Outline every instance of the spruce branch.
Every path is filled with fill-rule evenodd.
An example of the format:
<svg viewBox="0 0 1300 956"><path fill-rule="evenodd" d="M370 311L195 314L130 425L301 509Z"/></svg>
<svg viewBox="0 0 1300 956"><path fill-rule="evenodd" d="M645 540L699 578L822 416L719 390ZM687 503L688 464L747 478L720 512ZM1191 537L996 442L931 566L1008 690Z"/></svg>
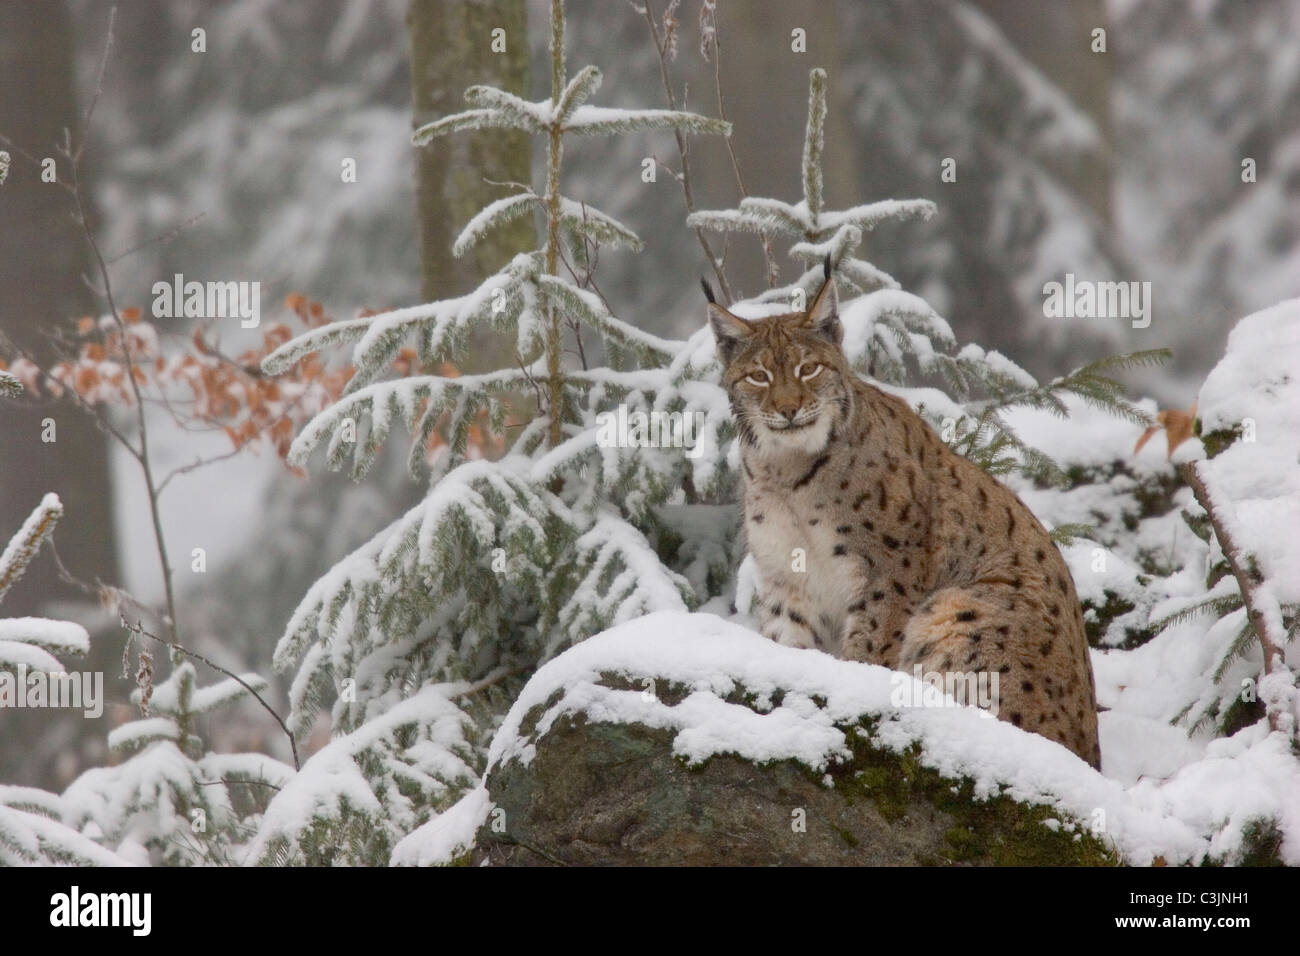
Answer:
<svg viewBox="0 0 1300 956"><path fill-rule="evenodd" d="M826 73L821 67L810 70L808 111L802 160L804 198L810 221L815 229L823 206L823 182L822 159L824 148L824 126L827 110Z"/></svg>
<svg viewBox="0 0 1300 956"><path fill-rule="evenodd" d="M0 601L22 575L35 557L44 541L49 538L63 513L62 503L56 494L48 493L26 520L20 529L9 541L0 558Z"/></svg>

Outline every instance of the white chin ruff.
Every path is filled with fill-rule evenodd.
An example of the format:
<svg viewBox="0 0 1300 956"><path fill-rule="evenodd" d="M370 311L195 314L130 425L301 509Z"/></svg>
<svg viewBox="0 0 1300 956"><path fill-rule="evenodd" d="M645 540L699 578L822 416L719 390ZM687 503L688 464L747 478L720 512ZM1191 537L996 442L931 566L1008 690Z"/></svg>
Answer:
<svg viewBox="0 0 1300 956"><path fill-rule="evenodd" d="M759 426L759 441L764 451L769 453L798 452L809 454L814 454L822 452L828 443L831 425L830 420L831 416L823 412L812 424L806 427L788 431L770 429L765 426Z"/></svg>

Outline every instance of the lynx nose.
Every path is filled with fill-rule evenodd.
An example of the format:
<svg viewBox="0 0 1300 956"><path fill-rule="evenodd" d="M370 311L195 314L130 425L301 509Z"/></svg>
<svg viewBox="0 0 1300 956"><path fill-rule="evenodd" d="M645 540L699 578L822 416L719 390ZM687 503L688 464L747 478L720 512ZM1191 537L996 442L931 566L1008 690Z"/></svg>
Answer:
<svg viewBox="0 0 1300 956"><path fill-rule="evenodd" d="M801 406L798 401L790 401L777 404L776 408L777 412L789 422L793 422L800 410Z"/></svg>

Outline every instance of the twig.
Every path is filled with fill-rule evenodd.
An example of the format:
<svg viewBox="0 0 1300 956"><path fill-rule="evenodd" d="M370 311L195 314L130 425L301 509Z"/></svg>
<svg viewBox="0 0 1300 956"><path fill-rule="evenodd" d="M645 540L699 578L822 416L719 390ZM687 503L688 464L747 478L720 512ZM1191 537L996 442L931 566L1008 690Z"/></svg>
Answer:
<svg viewBox="0 0 1300 956"><path fill-rule="evenodd" d="M95 91L85 117L85 123L80 142L74 152L68 136L64 152L70 161L71 177L69 188L76 204L77 218L94 257L103 286L103 294L118 330L127 369L127 377L136 400L137 422L139 430L139 452L137 458L144 476L156 544L162 570L168 618L167 622L173 640L179 640L180 635L172 575L161 519L157 488L154 480L148 445L148 431L139 384L135 376L136 367L126 324L121 317L114 298L107 265L92 230L84 203L79 174L80 159L89 137L89 123L102 90L103 79L113 42L116 11L115 6L111 11Z"/></svg>
<svg viewBox="0 0 1300 956"><path fill-rule="evenodd" d="M211 464L237 456L245 449L246 445L240 445L224 453L204 458L198 458L190 464L179 466L166 474L157 487L157 493L160 497L164 490L173 478Z"/></svg>
<svg viewBox="0 0 1300 956"><path fill-rule="evenodd" d="M109 58L113 43L117 9L114 5L110 10L104 46L97 73L96 81L91 100L83 117L83 127L79 145L75 154L72 158L74 165L79 161L85 146L89 139L89 130L91 120L103 91L103 83Z"/></svg>
<svg viewBox="0 0 1300 956"><path fill-rule="evenodd" d="M115 263L137 252L156 244L165 244L172 241L184 231L202 221L206 216L206 211L200 211L177 225L108 259L110 265Z"/></svg>
<svg viewBox="0 0 1300 956"><path fill-rule="evenodd" d="M204 786L227 785L225 786L258 785L268 787L279 792L282 788L268 781L234 779L222 778L214 781L196 781L197 785Z"/></svg>
<svg viewBox="0 0 1300 956"><path fill-rule="evenodd" d="M35 156L27 150L4 134L0 132L0 143L13 150L34 166L41 167L42 163L41 159Z"/></svg>
<svg viewBox="0 0 1300 956"><path fill-rule="evenodd" d="M613 312L608 300L596 282L594 275L599 258L600 244L591 239L585 230L581 234L586 264L581 276L561 247L560 259L574 281L581 289L590 289L597 295L608 312ZM578 320L570 318L565 321L573 333L577 348L577 355L585 372L589 369L581 332L581 324ZM582 202L582 215L584 224L588 223L587 204Z"/></svg>
<svg viewBox="0 0 1300 956"><path fill-rule="evenodd" d="M719 120L727 121L720 79L720 37L715 21L712 45L716 102ZM776 288L780 280L779 268L772 254L770 233L762 230L759 235L766 267L769 288ZM749 194L742 175L737 157L730 136L724 138L741 198L748 198Z"/></svg>
<svg viewBox="0 0 1300 956"><path fill-rule="evenodd" d="M511 835L507 834L507 841L503 841L523 848L557 866L569 866L568 863L530 844Z"/></svg>
<svg viewBox="0 0 1300 956"><path fill-rule="evenodd" d="M524 672L530 669L528 665L518 665L511 667L503 666L495 669L477 681L470 684L466 687L450 695L448 699L455 699L473 694L496 685L508 678Z"/></svg>
<svg viewBox="0 0 1300 956"><path fill-rule="evenodd" d="M171 650L199 661L233 680L250 693L258 702L276 721L289 739L295 769L300 769L299 756L295 738L285 722L280 716L253 687L236 674L198 653L185 648L175 641L168 641L150 632L138 621L133 626L123 615L120 619L123 628L136 635L146 637Z"/></svg>
<svg viewBox="0 0 1300 956"><path fill-rule="evenodd" d="M633 7L646 18L659 61L661 78L669 107L674 110L678 109L677 97L673 89L668 69L666 44L659 32L650 2L646 0L644 6ZM675 129L674 133L682 168L680 175L676 176L682 187L688 214L697 211L690 176L688 155L689 147L685 136L680 129ZM694 232L717 279L727 304L734 300L734 295L726 277L721 263L708 241L702 228L697 227Z"/></svg>
<svg viewBox="0 0 1300 956"><path fill-rule="evenodd" d="M495 186L512 187L518 188L522 194L537 195L533 187L529 184L511 180L501 181L493 180L486 177L482 177L482 181L486 184Z"/></svg>
<svg viewBox="0 0 1300 956"><path fill-rule="evenodd" d="M515 356L517 363L526 380L533 388L535 392L539 410L540 411L544 410L546 406L545 394L540 384L537 379L525 366L521 357L516 350Z"/></svg>

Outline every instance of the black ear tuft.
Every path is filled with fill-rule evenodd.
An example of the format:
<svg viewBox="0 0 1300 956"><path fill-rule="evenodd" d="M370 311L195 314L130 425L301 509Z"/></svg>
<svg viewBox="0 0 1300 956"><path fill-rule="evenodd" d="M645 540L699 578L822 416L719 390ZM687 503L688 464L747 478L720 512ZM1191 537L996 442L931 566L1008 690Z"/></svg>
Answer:
<svg viewBox="0 0 1300 956"><path fill-rule="evenodd" d="M825 261L826 277L821 288L807 311L806 324L812 331L835 345L842 345L843 328L838 315L838 296L834 280L830 273L830 260L829 255Z"/></svg>
<svg viewBox="0 0 1300 956"><path fill-rule="evenodd" d="M716 299L713 291L707 280L701 277L700 282L704 293L709 303L716 304Z"/></svg>
<svg viewBox="0 0 1300 956"><path fill-rule="evenodd" d="M831 256L828 252L824 259L824 279L829 281L832 271Z"/></svg>

